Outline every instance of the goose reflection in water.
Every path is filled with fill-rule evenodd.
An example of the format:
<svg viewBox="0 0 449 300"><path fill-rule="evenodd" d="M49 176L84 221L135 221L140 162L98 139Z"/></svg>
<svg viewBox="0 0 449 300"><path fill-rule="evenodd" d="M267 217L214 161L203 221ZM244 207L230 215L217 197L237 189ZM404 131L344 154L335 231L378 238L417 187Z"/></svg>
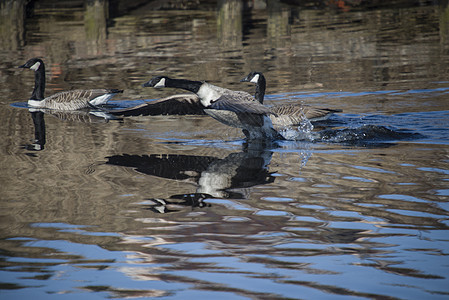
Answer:
<svg viewBox="0 0 449 300"><path fill-rule="evenodd" d="M23 145L22 147L27 150L32 151L40 151L44 150L46 142L46 128L44 115L49 115L58 119L62 121L66 121L86 123L102 123L107 122L110 120L121 120L123 119L109 114L102 111L91 109L71 111L61 111L46 109L36 109L32 108L34 109L29 109L30 114L33 121L35 136L33 143Z"/></svg>
<svg viewBox="0 0 449 300"><path fill-rule="evenodd" d="M268 165L271 161L272 151L264 149L245 149L244 151L230 154L223 159L211 156L180 155L172 154L134 155L125 154L106 157L106 164L133 168L138 172L153 176L177 180L186 180L195 182L197 186L195 193L177 195L173 195L167 199L153 198L148 199L151 203L149 209L158 213L165 213L177 211L176 207L184 206L195 207L203 207L210 206L203 201L208 198L224 198L237 199L246 198L244 189L255 186L274 182L275 178L268 169Z"/></svg>
<svg viewBox="0 0 449 300"><path fill-rule="evenodd" d="M35 112L39 112L56 118L62 121L78 122L85 123L106 123L112 120L123 120L123 118L112 115L100 109L90 108L83 109L70 111L66 111L56 110L44 108L32 108L28 110L32 113ZM13 106L17 107L22 108L22 103L17 103Z"/></svg>
<svg viewBox="0 0 449 300"><path fill-rule="evenodd" d="M31 117L33 121L34 127L34 135L35 137L33 143L24 145L23 146L24 149L32 151L40 151L44 150L44 148L46 141L46 130L45 126L44 113L41 111L30 111Z"/></svg>

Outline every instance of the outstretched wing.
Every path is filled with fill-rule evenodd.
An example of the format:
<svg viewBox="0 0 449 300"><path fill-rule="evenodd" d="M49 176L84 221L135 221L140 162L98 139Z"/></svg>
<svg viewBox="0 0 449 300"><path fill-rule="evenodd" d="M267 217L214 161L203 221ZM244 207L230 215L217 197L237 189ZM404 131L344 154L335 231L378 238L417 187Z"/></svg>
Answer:
<svg viewBox="0 0 449 300"><path fill-rule="evenodd" d="M259 115L273 114L270 108L265 106L259 102L254 99L251 95L242 92L242 93L225 94L220 97L209 105L208 108L220 110L228 110L238 113L261 114Z"/></svg>
<svg viewBox="0 0 449 300"><path fill-rule="evenodd" d="M141 104L133 107L115 110L110 110L107 112L114 115L127 116L169 115L205 115L204 108L196 95L192 94L181 94L179 95L175 95Z"/></svg>

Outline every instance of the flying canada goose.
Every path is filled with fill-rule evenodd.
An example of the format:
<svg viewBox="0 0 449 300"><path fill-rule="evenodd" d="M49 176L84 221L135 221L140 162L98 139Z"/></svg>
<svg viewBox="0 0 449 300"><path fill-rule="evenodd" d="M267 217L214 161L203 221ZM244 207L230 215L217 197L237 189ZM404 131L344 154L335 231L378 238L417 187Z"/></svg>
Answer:
<svg viewBox="0 0 449 300"><path fill-rule="evenodd" d="M204 107L196 94L178 94L152 101L146 102L136 106L127 108L111 110L107 112L114 115L128 116L167 115L205 115ZM298 104L284 104L271 106L271 110L274 114L269 115L274 127L278 129L288 126L292 126L299 125L306 118L312 122L325 119L333 113L343 111L339 110L311 107L300 103ZM255 98L262 104L264 99L266 84L265 76L260 72L251 72L240 82L251 82L256 84Z"/></svg>
<svg viewBox="0 0 449 300"><path fill-rule="evenodd" d="M327 119L332 114L338 112L342 112L342 110L329 109L325 108L317 108L298 103L296 104L286 104L276 105L270 108L274 114L270 116L272 122L275 127L281 127L297 125L306 119L313 122ZM241 82L250 82L256 84L255 98L261 103L263 104L266 86L266 80L264 76L261 72L253 72L255 71L249 73L246 77L241 80Z"/></svg>
<svg viewBox="0 0 449 300"><path fill-rule="evenodd" d="M78 90L63 91L46 98L44 97L45 87L45 66L43 61L38 58L32 58L23 65L19 66L19 68L29 68L35 72L35 86L31 97L28 101L28 107L43 108L62 110L76 110L84 108L93 107L104 104L117 93L122 93L124 90L112 89L100 89Z"/></svg>
<svg viewBox="0 0 449 300"><path fill-rule="evenodd" d="M282 139L282 137L273 127L271 120L269 116L274 113L270 109L262 104L249 94L241 91L235 91L215 86L203 81L196 81L181 79L174 79L164 76L157 76L142 85L145 87L152 87L157 88L168 87L184 89L194 93L198 96L201 103L206 113L222 123L234 127L241 128L246 136L248 140L259 139Z"/></svg>

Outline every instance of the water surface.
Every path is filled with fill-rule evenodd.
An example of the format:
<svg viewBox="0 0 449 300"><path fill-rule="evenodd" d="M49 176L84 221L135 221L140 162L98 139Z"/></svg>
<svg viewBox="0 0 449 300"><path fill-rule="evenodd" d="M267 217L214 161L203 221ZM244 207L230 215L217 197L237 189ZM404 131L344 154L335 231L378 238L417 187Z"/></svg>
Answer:
<svg viewBox="0 0 449 300"><path fill-rule="evenodd" d="M444 299L448 298L449 154L448 7L421 0L417 6L401 0L382 6L307 4L298 6L276 1L206 1L165 7L143 1L91 2L43 2L7 1L1 7L2 37L0 56L0 115L2 119L0 150L0 234L0 298L73 299L85 298L238 299ZM253 92L255 86L238 82L251 70L263 71L268 80L266 105L300 102L343 110L325 122L313 123L313 131L299 140L277 141L270 145L246 144L240 130L229 128L206 116L171 116L135 117L108 121L85 112L69 113L30 112L24 105L34 86L32 71L16 68L35 55L43 58L47 65L47 96L65 89L101 87L125 89L125 93L114 98L113 107L129 106L179 92L140 87L143 82L156 75L205 80L217 85ZM305 128L289 128L294 135Z"/></svg>

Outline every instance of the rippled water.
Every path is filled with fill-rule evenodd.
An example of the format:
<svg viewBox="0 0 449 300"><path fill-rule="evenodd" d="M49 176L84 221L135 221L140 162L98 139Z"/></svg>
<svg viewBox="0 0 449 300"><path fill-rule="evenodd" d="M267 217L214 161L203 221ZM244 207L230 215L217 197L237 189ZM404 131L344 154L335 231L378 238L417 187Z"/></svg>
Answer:
<svg viewBox="0 0 449 300"><path fill-rule="evenodd" d="M354 1L293 2L261 1L195 1L178 1L175 7L158 6L165 2L125 1L62 2L58 1L5 1L1 3L0 115L5 124L0 129L0 189L0 299L158 298L167 299L317 299L359 298L380 299L446 299L449 294L449 241L449 82L448 3L393 1L383 6L358 4ZM33 86L33 72L16 68L29 58L42 56L47 65L47 95L71 88L108 87L126 89L111 102L112 107L126 107L179 92L140 87L142 83L156 74L210 81L217 85L253 92L255 86L238 83L251 69L264 72L268 81L266 105L301 102L320 107L344 109L327 120L284 130L292 139L265 145L245 143L242 133L205 116L153 116L107 120L86 112L69 113L29 112L25 105Z"/></svg>

